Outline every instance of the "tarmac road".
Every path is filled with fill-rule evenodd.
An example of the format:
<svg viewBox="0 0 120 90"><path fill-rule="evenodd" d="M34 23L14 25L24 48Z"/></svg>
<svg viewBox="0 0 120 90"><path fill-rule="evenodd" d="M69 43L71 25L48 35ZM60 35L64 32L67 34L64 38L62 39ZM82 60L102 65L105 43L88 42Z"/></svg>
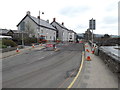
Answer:
<svg viewBox="0 0 120 90"><path fill-rule="evenodd" d="M56 46L61 50L56 52L54 51L48 50L42 49L44 50L40 50L39 48L32 50L28 52L22 53L22 54L11 57L10 57L3 59L2 64L2 78L3 84L2 82L3 88L66 88L71 82L75 76L77 72L81 62L81 58L82 52L84 49L82 44L75 44L72 43L68 44L61 44Z"/></svg>

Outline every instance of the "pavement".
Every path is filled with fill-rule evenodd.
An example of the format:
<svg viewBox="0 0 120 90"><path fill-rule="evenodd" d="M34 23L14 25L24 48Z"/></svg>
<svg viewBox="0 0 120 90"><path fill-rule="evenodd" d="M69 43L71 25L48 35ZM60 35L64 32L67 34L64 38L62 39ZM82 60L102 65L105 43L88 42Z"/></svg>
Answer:
<svg viewBox="0 0 120 90"><path fill-rule="evenodd" d="M85 52L85 57L81 72L78 77L76 81L75 81L73 86L71 87L74 88L118 88L118 78L116 74L111 71L110 72L109 66L108 68L100 57L93 54L91 52L91 48L88 43L86 45L89 47L85 47L85 51L87 48L90 52L86 51ZM89 55L91 60L92 61L87 61L86 59Z"/></svg>
<svg viewBox="0 0 120 90"><path fill-rule="evenodd" d="M8 52L0 53L0 59L2 59L8 57L13 56L24 53L24 52L28 52L29 50L38 49L39 48L40 49L45 48L45 44L41 45L43 46L37 45L36 44L34 48L31 46L25 46L24 48L20 49L19 48L19 52L16 52L16 50L10 51Z"/></svg>

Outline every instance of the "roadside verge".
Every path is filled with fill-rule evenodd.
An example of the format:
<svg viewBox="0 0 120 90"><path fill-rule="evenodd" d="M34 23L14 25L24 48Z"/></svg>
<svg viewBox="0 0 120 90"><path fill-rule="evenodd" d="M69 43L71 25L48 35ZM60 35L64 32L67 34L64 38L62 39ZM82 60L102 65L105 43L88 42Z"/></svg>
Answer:
<svg viewBox="0 0 120 90"><path fill-rule="evenodd" d="M3 53L1 53L1 55L0 59L6 58L12 56L18 55L24 53L24 52L28 52L29 50L33 50L37 48L42 49L46 47L42 46L35 46L35 48L32 48L31 46L26 48L20 49L19 53L18 51L17 53L16 50Z"/></svg>

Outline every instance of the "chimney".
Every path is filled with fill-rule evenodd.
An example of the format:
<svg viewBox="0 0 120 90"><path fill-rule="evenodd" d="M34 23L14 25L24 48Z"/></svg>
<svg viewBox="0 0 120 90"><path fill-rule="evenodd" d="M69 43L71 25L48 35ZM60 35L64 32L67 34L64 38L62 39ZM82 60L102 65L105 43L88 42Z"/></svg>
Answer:
<svg viewBox="0 0 120 90"><path fill-rule="evenodd" d="M56 20L56 18L53 18L53 22L57 21Z"/></svg>
<svg viewBox="0 0 120 90"><path fill-rule="evenodd" d="M63 27L64 26L64 22L62 22Z"/></svg>
<svg viewBox="0 0 120 90"><path fill-rule="evenodd" d="M26 14L30 15L31 14L30 11L26 11L28 12Z"/></svg>
<svg viewBox="0 0 120 90"><path fill-rule="evenodd" d="M39 19L40 19L40 16L36 17Z"/></svg>
<svg viewBox="0 0 120 90"><path fill-rule="evenodd" d="M49 23L49 20L46 20L47 23Z"/></svg>

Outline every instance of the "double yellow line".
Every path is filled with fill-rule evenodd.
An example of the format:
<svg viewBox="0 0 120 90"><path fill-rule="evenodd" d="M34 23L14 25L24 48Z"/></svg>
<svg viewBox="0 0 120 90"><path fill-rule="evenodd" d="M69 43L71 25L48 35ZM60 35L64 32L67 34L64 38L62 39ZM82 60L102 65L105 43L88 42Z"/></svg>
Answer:
<svg viewBox="0 0 120 90"><path fill-rule="evenodd" d="M84 52L82 52L82 61L78 72L76 76L69 86L68 86L66 90L69 90L74 84L81 72L83 66L84 60Z"/></svg>

